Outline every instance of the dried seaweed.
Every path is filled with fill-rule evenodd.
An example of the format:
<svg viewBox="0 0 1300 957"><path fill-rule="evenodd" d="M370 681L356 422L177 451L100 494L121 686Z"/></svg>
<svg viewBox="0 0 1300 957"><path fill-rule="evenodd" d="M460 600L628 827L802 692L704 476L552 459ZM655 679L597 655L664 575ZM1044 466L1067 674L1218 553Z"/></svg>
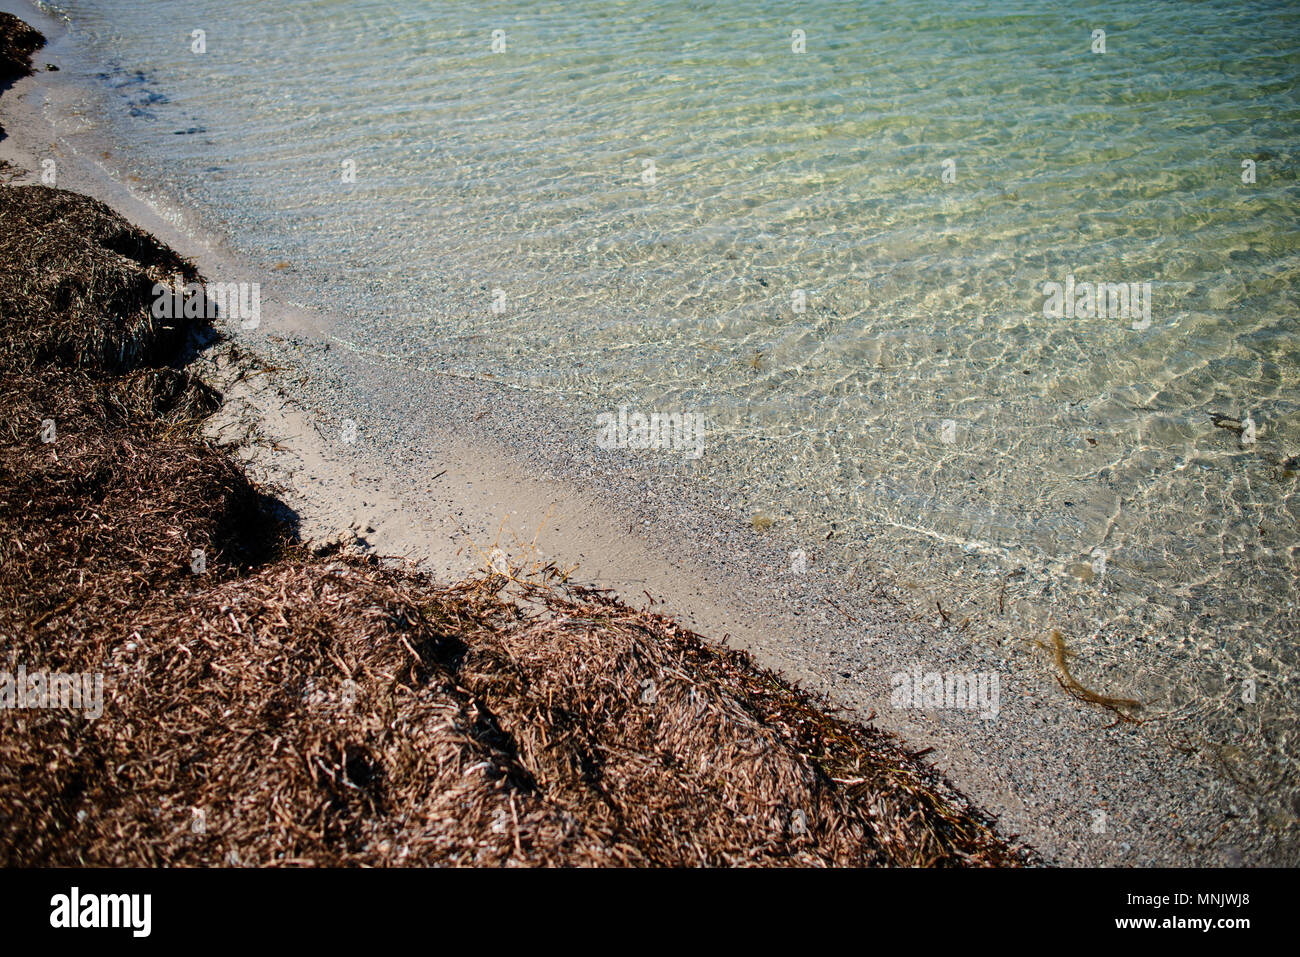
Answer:
<svg viewBox="0 0 1300 957"><path fill-rule="evenodd" d="M195 428L219 398L182 368L169 366L189 329L159 327L142 317L140 289L157 271L183 268L178 258L90 199L43 188L0 187L0 370L0 667L105 675L103 716L67 709L0 709L0 863L8 865L1013 865L1037 860L885 733L838 719L824 705L737 652L717 648L663 616L626 607L609 594L568 584L555 568L481 577L451 585L363 561L318 558L297 544L269 498Z"/></svg>
<svg viewBox="0 0 1300 957"><path fill-rule="evenodd" d="M0 92L17 79L32 74L30 55L45 44L45 38L39 32L14 15L0 11Z"/></svg>

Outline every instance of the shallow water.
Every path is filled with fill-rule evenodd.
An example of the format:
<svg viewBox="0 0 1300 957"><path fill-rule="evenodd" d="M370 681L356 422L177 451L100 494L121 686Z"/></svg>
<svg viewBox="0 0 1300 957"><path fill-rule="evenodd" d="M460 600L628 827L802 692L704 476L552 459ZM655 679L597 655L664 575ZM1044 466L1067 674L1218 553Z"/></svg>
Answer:
<svg viewBox="0 0 1300 957"><path fill-rule="evenodd" d="M551 394L596 434L592 412L617 408L706 413L711 429L696 474L827 562L873 565L956 612L989 618L1008 593L1018 637L1060 624L1081 656L1077 672L1175 715L1196 715L1214 741L1235 743L1261 791L1295 775L1299 494L1300 426L1297 187L1300 14L1282 2L1231 12L1209 3L802 3L572 2L536 4L293 0L268 4L66 1L72 29L107 67L97 80L126 106L111 120L142 174L208 214L253 261L290 264L353 324L348 335L423 367L481 376ZM1045 316L1044 282L1150 283L1150 317ZM1255 442L1212 424L1210 412L1255 422ZM191 50L193 29L205 30L206 52Z"/></svg>

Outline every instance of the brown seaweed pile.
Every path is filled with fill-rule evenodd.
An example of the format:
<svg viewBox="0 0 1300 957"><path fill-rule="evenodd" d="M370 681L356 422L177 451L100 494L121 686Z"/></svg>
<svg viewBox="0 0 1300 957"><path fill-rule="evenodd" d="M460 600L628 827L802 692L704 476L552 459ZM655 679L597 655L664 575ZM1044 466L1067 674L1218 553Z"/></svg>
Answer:
<svg viewBox="0 0 1300 957"><path fill-rule="evenodd" d="M15 80L32 74L31 55L46 43L43 35L16 16L5 12L0 12L0 92Z"/></svg>
<svg viewBox="0 0 1300 957"><path fill-rule="evenodd" d="M5 12L0 12L0 94L16 80L31 74L31 55L45 43L44 36L17 17ZM4 134L4 128L0 125L0 139ZM0 163L0 173L6 164Z"/></svg>

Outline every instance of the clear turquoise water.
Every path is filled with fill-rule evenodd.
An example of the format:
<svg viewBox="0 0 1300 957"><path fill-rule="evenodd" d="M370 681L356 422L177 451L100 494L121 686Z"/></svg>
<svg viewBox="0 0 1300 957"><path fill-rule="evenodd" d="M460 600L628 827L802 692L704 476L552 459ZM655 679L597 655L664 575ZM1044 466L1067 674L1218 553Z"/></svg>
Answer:
<svg viewBox="0 0 1300 957"><path fill-rule="evenodd" d="M1145 699L1267 759L1252 772L1267 784L1295 774L1300 481L1286 460L1300 453L1298 162L1300 15L1288 3L980 3L572 2L538 4L292 0L270 4L66 1L73 29L108 66L99 80L124 103L114 132L138 154L141 172L209 213L254 260L293 263L354 326L355 339L381 339L415 364L532 387L586 410L617 405L707 412L713 424L702 475L828 561L892 569L929 601L990 621L1005 575L1014 572L1009 632L1025 637L1057 623L1068 631L1086 677ZM1153 322L1043 317L1043 282L1151 282ZM1210 422L1210 411L1253 416L1259 440L1248 448ZM1243 680L1257 682L1258 703L1242 708ZM193 28L207 30L207 53L190 52ZM1088 575L1096 548L1107 554L1104 575ZM1105 54L1090 51L1093 29L1107 31ZM1257 163L1257 182L1242 183L1242 159ZM792 30L806 31L806 53L792 52ZM343 161L356 162L357 182L341 182ZM942 182L943 160L955 160L956 183ZM492 52L492 30L505 30L506 51ZM505 312L490 311L496 288L506 291Z"/></svg>

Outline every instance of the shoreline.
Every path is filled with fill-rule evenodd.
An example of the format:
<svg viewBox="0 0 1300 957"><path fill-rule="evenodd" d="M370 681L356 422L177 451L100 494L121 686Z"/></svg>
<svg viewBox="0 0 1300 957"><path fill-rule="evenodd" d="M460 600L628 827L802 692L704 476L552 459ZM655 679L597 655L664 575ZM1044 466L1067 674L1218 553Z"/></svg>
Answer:
<svg viewBox="0 0 1300 957"><path fill-rule="evenodd" d="M217 248L203 244L85 159L85 152L63 163L59 181L104 201L196 262L207 277L267 280L263 326L256 337L237 337L240 350L293 370L259 378L212 360L204 371L227 396L214 433L241 439L252 475L282 486L309 539L329 539L354 527L364 541L360 553L405 556L436 577L454 581L482 566L506 519L524 543L544 524L537 546L566 565L578 563L577 577L617 591L631 604L650 594L695 632L722 637L813 691L901 736L975 800L1051 859L1068 864L1278 863L1296 858L1294 847L1241 813L1252 799L1216 782L1211 756L1189 758L1164 743L1156 728L1111 726L1114 714L1066 695L1045 652L1029 651L1016 671L995 650L974 644L955 627L916 614L896 588L872 580L854 589L816 565L797 583L782 575L789 551L777 535L757 536L735 515L724 525L667 470L646 476L633 464L565 462L545 441L546 412L496 386L410 370L337 347L309 311L289 306L274 277L255 275ZM961 714L892 709L890 677L920 664L931 670L999 675L1002 711L991 727ZM65 147L42 109L26 108L44 74L3 94L0 111L8 136L0 145L0 156L35 161L47 146ZM359 446L341 446L333 430L350 413L366 438ZM1110 831L1092 831L1095 811L1106 810Z"/></svg>
<svg viewBox="0 0 1300 957"><path fill-rule="evenodd" d="M201 311L160 316L159 303L206 279L190 261L90 196L49 186L4 184L0 194L0 360L7 431L0 445L4 655L0 665L0 859L9 866L1013 866L1039 863L1031 849L999 839L986 815L883 732L847 724L740 652L715 648L669 618L623 605L608 593L576 585L550 563L503 563L452 585L327 543L305 549L298 514L250 477L210 434L224 401L198 370L238 369L222 383L232 391L257 370ZM0 53L20 23L0 15Z"/></svg>

